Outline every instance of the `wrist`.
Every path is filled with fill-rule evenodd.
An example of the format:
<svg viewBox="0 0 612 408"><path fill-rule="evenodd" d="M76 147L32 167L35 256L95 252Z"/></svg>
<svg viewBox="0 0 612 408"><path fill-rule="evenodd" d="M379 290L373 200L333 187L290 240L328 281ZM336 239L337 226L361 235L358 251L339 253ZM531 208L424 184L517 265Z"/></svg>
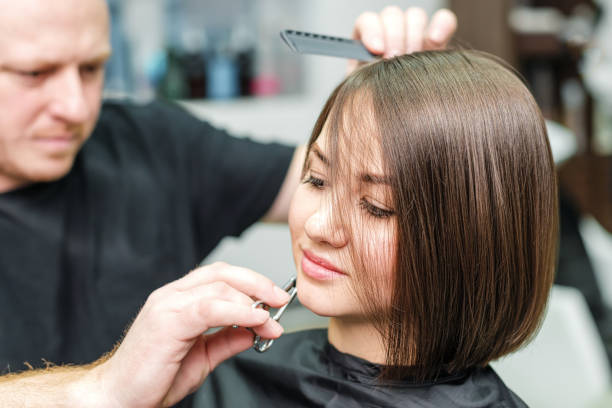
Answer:
<svg viewBox="0 0 612 408"><path fill-rule="evenodd" d="M120 408L118 404L110 398L110 394L105 391L104 382L104 364L87 367L83 371L68 387L68 396L69 406L75 406L91 408L100 408L104 407L113 408Z"/></svg>

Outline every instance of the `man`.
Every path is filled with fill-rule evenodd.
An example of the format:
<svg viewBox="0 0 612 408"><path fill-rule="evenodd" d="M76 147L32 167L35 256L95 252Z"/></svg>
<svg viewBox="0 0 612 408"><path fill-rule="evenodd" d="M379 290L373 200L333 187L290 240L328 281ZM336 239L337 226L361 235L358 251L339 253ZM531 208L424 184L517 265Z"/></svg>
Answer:
<svg viewBox="0 0 612 408"><path fill-rule="evenodd" d="M104 63L110 54L108 10L104 0L18 1L0 0L0 181L0 373L12 373L47 362L87 364L112 348L151 292L192 268L226 235L238 235L256 220L286 221L290 197L297 184L302 159L300 149L236 139L170 105L155 103L145 107L118 103L101 103ZM0 378L0 406L154 406L175 404L195 389L218 362L249 347L252 338L243 330L224 330L212 336L200 336L207 328L235 324L253 328L264 337L278 337L283 329L264 312L250 309L251 295L275 306L288 300L268 279L251 271L220 263L199 269L151 294L118 349L90 366L53 368ZM448 10L437 13L428 28L426 15L420 10L389 7L379 14L365 12L357 21L354 34L373 51L388 56L418 49L444 47L455 29L456 19Z"/></svg>

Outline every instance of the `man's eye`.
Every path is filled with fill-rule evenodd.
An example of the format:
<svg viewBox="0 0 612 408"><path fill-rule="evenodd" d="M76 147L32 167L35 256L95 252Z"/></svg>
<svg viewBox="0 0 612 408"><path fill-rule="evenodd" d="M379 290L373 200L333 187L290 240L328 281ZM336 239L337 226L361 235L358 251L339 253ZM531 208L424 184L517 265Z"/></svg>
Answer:
<svg viewBox="0 0 612 408"><path fill-rule="evenodd" d="M48 70L35 70L31 71L19 71L19 74L26 77L33 78L39 78L49 72Z"/></svg>
<svg viewBox="0 0 612 408"><path fill-rule="evenodd" d="M94 74L98 72L102 69L103 66L100 64L95 64L91 65L86 65L81 67L81 72L85 74Z"/></svg>
<svg viewBox="0 0 612 408"><path fill-rule="evenodd" d="M22 70L15 70L14 72L23 79L26 83L33 85L38 84L45 80L54 70L51 68L42 68L44 69Z"/></svg>

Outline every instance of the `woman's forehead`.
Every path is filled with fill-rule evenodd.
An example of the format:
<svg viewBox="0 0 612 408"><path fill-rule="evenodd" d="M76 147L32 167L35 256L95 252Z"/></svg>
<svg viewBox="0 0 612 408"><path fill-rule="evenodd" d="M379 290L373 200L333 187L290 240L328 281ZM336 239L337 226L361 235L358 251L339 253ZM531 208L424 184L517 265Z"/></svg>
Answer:
<svg viewBox="0 0 612 408"><path fill-rule="evenodd" d="M380 139L376 133L372 132L354 132L350 133L342 131L335 133L330 133L329 128L324 127L321 133L310 149L311 157L314 156L326 166L333 168L341 172L349 172L355 175L372 175L375 179L377 175L383 177L385 173L383 163L382 151L380 143Z"/></svg>
<svg viewBox="0 0 612 408"><path fill-rule="evenodd" d="M343 106L339 107L330 113L325 122L318 140L324 140L326 145L330 143L346 150L363 149L368 150L379 149L380 143L380 130L377 122L375 113L367 99L364 97L358 97L346 102Z"/></svg>

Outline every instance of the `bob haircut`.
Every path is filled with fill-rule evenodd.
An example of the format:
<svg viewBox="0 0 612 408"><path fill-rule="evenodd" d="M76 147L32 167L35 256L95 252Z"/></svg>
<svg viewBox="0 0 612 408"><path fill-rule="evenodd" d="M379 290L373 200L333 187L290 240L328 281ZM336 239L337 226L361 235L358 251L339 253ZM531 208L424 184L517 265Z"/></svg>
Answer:
<svg viewBox="0 0 612 408"><path fill-rule="evenodd" d="M483 52L461 50L422 52L374 62L355 71L332 92L317 121L308 144L309 153L325 126L332 187L347 183L346 170L357 162L354 154L368 149L368 145L378 143L384 171L392 192L394 248L388 252L393 258L393 277L381 293L381 280L376 278L376 265L354 249L350 253L358 268L354 290L387 345L386 360L380 379L393 380L410 376L422 380L432 380L442 373L457 373L477 367L518 349L532 338L539 328L554 276L558 226L556 174L542 114L532 96L518 75L503 62ZM348 218L347 201L340 193L334 193L332 217L356 236L368 236L367 228L357 229Z"/></svg>

